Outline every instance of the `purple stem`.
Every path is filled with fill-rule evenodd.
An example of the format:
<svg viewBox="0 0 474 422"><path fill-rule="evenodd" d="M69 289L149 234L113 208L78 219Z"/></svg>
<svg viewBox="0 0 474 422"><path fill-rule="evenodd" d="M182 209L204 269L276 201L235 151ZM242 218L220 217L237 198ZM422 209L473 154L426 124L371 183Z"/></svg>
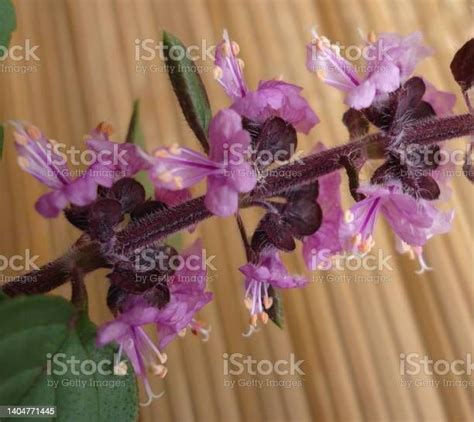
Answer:
<svg viewBox="0 0 474 422"><path fill-rule="evenodd" d="M251 192L242 198L239 205L241 209L251 206L254 201L269 198L310 183L320 177L340 169L343 165L343 157L365 156L369 158L383 158L388 146L393 139L383 132L379 132L325 151L310 155L300 161L282 166L272 172ZM191 226L212 216L205 206L203 195L170 209L157 212L131 224L117 234L117 250L128 251L154 243ZM10 296L44 293L66 282L75 266L80 267L83 274L108 265L98 246L86 241L84 246L71 256L71 252L36 271L25 275L3 286L3 291ZM469 114L437 118L419 122L414 126L407 127L401 134L403 143L429 144L474 134L474 116ZM23 280L29 280L26 284Z"/></svg>

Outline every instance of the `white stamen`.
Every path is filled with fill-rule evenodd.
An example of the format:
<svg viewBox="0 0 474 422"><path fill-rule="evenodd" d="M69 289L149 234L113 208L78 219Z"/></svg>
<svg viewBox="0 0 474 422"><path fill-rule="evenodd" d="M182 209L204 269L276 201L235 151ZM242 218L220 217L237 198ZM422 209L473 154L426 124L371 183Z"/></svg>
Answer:
<svg viewBox="0 0 474 422"><path fill-rule="evenodd" d="M121 376L125 376L127 373L128 369L127 365L125 361L121 361L121 362L115 365L113 371L114 375Z"/></svg>
<svg viewBox="0 0 474 422"><path fill-rule="evenodd" d="M206 329L202 328L202 326L199 330L200 335L201 333L201 339L203 342L207 342L208 341L210 337L210 333L212 330L212 326L210 326Z"/></svg>
<svg viewBox="0 0 474 422"><path fill-rule="evenodd" d="M250 324L247 332L246 333L242 333L242 336L247 337L251 336L254 332L258 332L259 331L258 327L254 326L255 325Z"/></svg>
<svg viewBox="0 0 474 422"><path fill-rule="evenodd" d="M371 30L368 35L367 38L369 42L369 43L374 44L377 40L377 36L374 30Z"/></svg>
<svg viewBox="0 0 474 422"><path fill-rule="evenodd" d="M148 381L145 380L144 382L145 390L146 391L148 400L144 403L138 403L141 404L139 405L144 407L150 405L151 403L154 399L158 399L163 396L165 392L164 391L159 394L158 395L154 394Z"/></svg>
<svg viewBox="0 0 474 422"><path fill-rule="evenodd" d="M348 224L354 221L354 215L350 210L346 210L344 214L344 221L347 225Z"/></svg>
<svg viewBox="0 0 474 422"><path fill-rule="evenodd" d="M213 75L214 79L219 80L221 79L223 75L223 71L221 67L217 66L215 66L213 71Z"/></svg>
<svg viewBox="0 0 474 422"><path fill-rule="evenodd" d="M151 366L150 364L150 369L153 374L163 379L166 375L168 371L168 370L164 365L160 364L156 365L157 364L152 364Z"/></svg>
<svg viewBox="0 0 474 422"><path fill-rule="evenodd" d="M231 42L232 50L233 54L236 56L238 55L240 51L240 47L238 43L234 41Z"/></svg>
<svg viewBox="0 0 474 422"><path fill-rule="evenodd" d="M420 275L427 271L432 271L433 268L428 265L425 260L422 253L422 248L420 247L413 247L415 253L417 257L418 261L420 265L420 269L414 272L419 275Z"/></svg>

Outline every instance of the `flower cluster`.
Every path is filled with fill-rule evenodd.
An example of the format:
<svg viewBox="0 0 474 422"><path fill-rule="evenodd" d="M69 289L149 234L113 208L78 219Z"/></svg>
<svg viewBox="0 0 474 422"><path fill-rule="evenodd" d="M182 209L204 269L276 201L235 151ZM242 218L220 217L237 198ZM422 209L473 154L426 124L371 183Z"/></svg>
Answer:
<svg viewBox="0 0 474 422"><path fill-rule="evenodd" d="M12 122L19 165L50 189L36 203L37 212L48 218L55 217L62 211L69 222L83 232L79 244L92 243L95 256L82 256L74 261L84 273L100 267L108 268L109 289L107 303L115 318L99 328L97 346L115 342L120 347L114 371L118 374L126 372L128 364L120 359L125 353L135 373L142 379L148 398L145 404L159 396L153 392L148 374L163 378L167 374L165 347L188 329L207 340L210 331L195 316L213 297L206 289L207 272L205 268L186 265L177 268L171 263L177 259L202 258L203 249L200 239L181 253L165 241L167 236L184 229L194 229L201 220L210 216L235 216L248 260L240 268L243 278L243 301L249 312L249 327L244 336L249 336L270 320L279 325L280 304L279 289L304 287L309 281L304 277L289 274L282 261L280 253L295 250L297 241L302 241L304 258L310 270L328 269L321 256L367 255L375 244L374 232L379 215L383 216L392 229L397 250L419 260L421 272L430 269L423 256L423 248L430 237L450 231L454 210L443 211L438 204L449 197L449 180L454 170L451 164L440 164L435 157L447 146L442 141L461 135L474 135L472 114L452 117L455 95L437 89L423 78L412 75L418 62L433 52L423 45L420 33L404 36L390 33L370 34L364 47L370 54L364 73L358 73L353 65L341 56L339 47L316 33L308 47L307 67L328 84L344 92L348 108L342 119L349 132L350 143L328 150L321 144L316 145L312 154L293 164L298 133L308 133L320 120L303 96L301 87L279 80L260 81L256 90L250 90L245 80L239 46L225 33L216 48L214 77L231 100L228 107L215 113L208 126L202 124L200 141L204 152L177 145L157 148L149 154L131 142L112 142L110 125L102 123L85 137L87 151L97 154L120 155L120 160L94 161L75 178L55 148L56 144L30 123ZM472 106L467 93L473 85L472 69L474 46L471 40L457 54L451 65L454 77L461 87L471 114ZM238 210L256 206L264 211L253 233L249 236ZM354 204L345 210L341 201L341 168L345 168ZM143 170L154 185L154 198L147 197L144 186L133 177ZM190 106L188 93L182 94L183 81L170 74L181 105ZM366 180L360 180L360 173L372 158L383 160ZM208 187L203 197L193 198L192 188L205 179ZM471 164L467 160L463 170L472 181ZM285 165L277 168L277 156L284 158ZM15 292L18 286L14 283L4 291ZM194 117L188 110L183 110L188 121ZM146 329L154 328L157 341ZM47 269L54 275L54 264ZM191 127L201 124L196 118ZM268 159L260 160L262 152Z"/></svg>

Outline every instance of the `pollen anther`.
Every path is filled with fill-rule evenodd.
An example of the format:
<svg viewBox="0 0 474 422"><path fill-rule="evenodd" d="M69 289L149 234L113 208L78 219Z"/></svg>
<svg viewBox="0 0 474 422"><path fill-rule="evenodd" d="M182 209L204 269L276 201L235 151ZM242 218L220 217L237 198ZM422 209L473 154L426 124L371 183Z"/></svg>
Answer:
<svg viewBox="0 0 474 422"><path fill-rule="evenodd" d="M37 140L41 138L41 132L36 126L32 125L31 125L26 128L26 131L30 137L34 140Z"/></svg>

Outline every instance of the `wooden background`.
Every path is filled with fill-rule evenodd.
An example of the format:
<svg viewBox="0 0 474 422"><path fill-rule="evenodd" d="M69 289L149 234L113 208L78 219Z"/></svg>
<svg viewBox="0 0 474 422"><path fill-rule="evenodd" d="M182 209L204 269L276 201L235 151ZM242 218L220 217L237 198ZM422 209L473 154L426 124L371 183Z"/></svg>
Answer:
<svg viewBox="0 0 474 422"><path fill-rule="evenodd" d="M140 411L142 421L390 421L465 421L473 419L473 387L401 386L399 354L419 353L434 359L464 359L472 350L473 295L472 272L472 189L462 177L455 177L452 204L457 212L452 232L428 242L426 257L436 270L419 277L414 274L416 265L405 257L393 256L394 270L383 273L387 283L328 282L328 273L304 290L285 292L286 327L284 332L270 325L250 339L240 336L247 326L247 314L242 302L242 280L236 268L245 262L234 220L209 220L198 228L209 254L218 255L211 285L217 299L200 315L213 326L211 341L203 343L190 334L168 346L169 372L165 381L153 381L156 391L166 390L165 397ZM319 32L346 45L361 43L358 30L395 31L405 34L419 29L438 53L418 67L418 72L443 89L457 92L448 67L455 50L472 35L473 2L458 0L294 0L69 0L16 0L18 27L11 44L22 44L26 38L39 45L39 62L27 62L35 68L24 74L0 72L1 119L18 118L34 122L52 138L82 148L82 135L103 119L113 123L119 136L124 136L133 98L141 98L144 130L148 148L176 142L193 148L197 145L181 114L163 71L138 73L134 55L135 39L150 38L159 41L162 28L177 34L186 44L215 43L225 26L240 44L249 86L254 87L259 80L279 75L304 87L304 93L323 122L306 138L300 138L300 145L308 148L318 139L333 147L347 139L340 117L344 109L339 92L324 85L305 69L305 47L311 26L317 24ZM0 170L0 251L5 255L23 254L27 248L43 263L61 254L79 235L62 217L47 221L34 212L34 202L45 188L18 168L10 135ZM288 359L290 352L303 361L302 387L224 387L223 358L224 354L239 353L258 359ZM111 317L104 302L107 287L103 272L88 278L92 318L99 323ZM228 105L228 99L212 78L210 59L200 62L214 111ZM379 224L377 247L392 255L394 240L384 224ZM412 378L429 382L451 379L472 380L472 376L419 376ZM285 257L295 271L304 272L304 264L299 253ZM250 225L257 223L258 210L243 213ZM466 108L459 97L456 110L463 113ZM57 291L68 295L67 286ZM271 374L270 379L289 379ZM150 64L163 65L158 58Z"/></svg>

